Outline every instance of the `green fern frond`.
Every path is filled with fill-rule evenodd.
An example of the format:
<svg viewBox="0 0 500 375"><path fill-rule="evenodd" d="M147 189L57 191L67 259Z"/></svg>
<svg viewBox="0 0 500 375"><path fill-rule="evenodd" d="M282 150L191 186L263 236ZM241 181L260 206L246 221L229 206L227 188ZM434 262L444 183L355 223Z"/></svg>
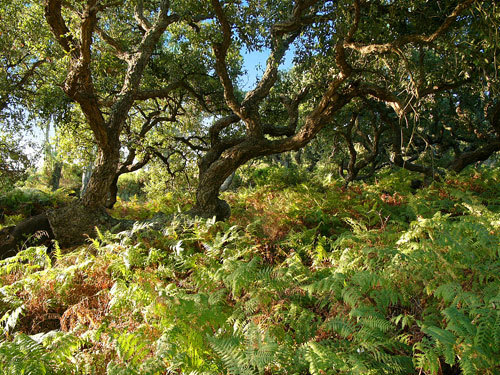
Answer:
<svg viewBox="0 0 500 375"><path fill-rule="evenodd" d="M345 302L350 306L352 307L356 307L363 297L362 295L356 287L349 287L342 290L342 297Z"/></svg>
<svg viewBox="0 0 500 375"><path fill-rule="evenodd" d="M392 329L393 327L390 321L386 320L382 318L374 317L366 317L361 319L359 323L363 326L369 328L378 330L384 333L386 333Z"/></svg>
<svg viewBox="0 0 500 375"><path fill-rule="evenodd" d="M219 338L210 337L209 340L210 344L214 350L219 356L230 374L235 375L256 375L258 370L249 366L245 354L242 348L240 339L234 336L229 336L231 337Z"/></svg>
<svg viewBox="0 0 500 375"><path fill-rule="evenodd" d="M498 348L500 348L500 311L496 311L496 317L495 322L493 328L493 335L492 333L493 338L494 342L493 340L494 345Z"/></svg>
<svg viewBox="0 0 500 375"><path fill-rule="evenodd" d="M341 292L344 287L345 275L338 273L334 273L318 280L311 284L301 287L308 292L310 296L317 293L319 294L330 293L336 296L340 296Z"/></svg>
<svg viewBox="0 0 500 375"><path fill-rule="evenodd" d="M461 312L455 307L451 306L441 312L447 317L448 323L447 328L455 333L460 336L467 337L474 337L476 334L476 327L472 324L470 319Z"/></svg>
<svg viewBox="0 0 500 375"><path fill-rule="evenodd" d="M139 334L129 333L121 334L116 340L116 345L117 353L120 359L125 362L129 363L132 365L136 365L143 361L149 352L149 348L147 346L147 342L143 336Z"/></svg>
<svg viewBox="0 0 500 375"><path fill-rule="evenodd" d="M449 283L443 284L436 288L435 292L434 290L434 295L439 298L439 297L442 298L445 303L449 303L453 302L456 297L460 294L462 293L462 288L460 284L456 282L453 282Z"/></svg>
<svg viewBox="0 0 500 375"><path fill-rule="evenodd" d="M338 334L342 337L346 338L351 335L355 332L355 328L353 324L344 318L334 318L327 321L323 324L324 329L334 332Z"/></svg>

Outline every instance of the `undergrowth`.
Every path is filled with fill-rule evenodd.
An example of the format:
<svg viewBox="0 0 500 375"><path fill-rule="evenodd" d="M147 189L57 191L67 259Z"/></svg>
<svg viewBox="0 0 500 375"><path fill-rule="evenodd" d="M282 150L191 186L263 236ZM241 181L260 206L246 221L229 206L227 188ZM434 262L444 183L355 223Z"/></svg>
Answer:
<svg viewBox="0 0 500 375"><path fill-rule="evenodd" d="M115 235L105 234L64 256L58 248L50 257L43 248L29 248L0 263L0 299L2 338L0 345L0 373L11 374L367 374L494 374L500 373L500 198L498 169L459 175L414 192L409 188L411 176L405 172L380 178L375 184L358 184L343 190L341 182L322 180L288 187L263 185L224 195L233 208L233 216L227 224L179 216L159 230L148 224L137 224L132 230ZM126 216L145 215L155 207L152 202L143 212L135 201L136 213L127 206Z"/></svg>

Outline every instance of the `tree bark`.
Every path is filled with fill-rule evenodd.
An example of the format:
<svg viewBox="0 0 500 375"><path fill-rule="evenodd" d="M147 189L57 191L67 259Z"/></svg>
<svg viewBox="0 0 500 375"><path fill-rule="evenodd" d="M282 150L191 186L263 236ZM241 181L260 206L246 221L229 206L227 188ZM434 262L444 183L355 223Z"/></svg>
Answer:
<svg viewBox="0 0 500 375"><path fill-rule="evenodd" d="M228 177L235 172L239 165L235 160L229 159L223 159L215 162L204 170L202 161L200 165L199 181L196 193L196 203L190 213L196 216L207 218L215 217L217 221L222 221L228 219L231 214L231 210L229 204L219 198L220 188Z"/></svg>
<svg viewBox="0 0 500 375"><path fill-rule="evenodd" d="M66 248L82 244L90 238L95 238L96 234L96 227L103 231L120 224L120 220L115 219L108 215L103 207L94 207L92 210L78 202L64 207L49 211L46 213L51 229L61 248Z"/></svg>
<svg viewBox="0 0 500 375"><path fill-rule="evenodd" d="M451 163L448 168L456 173L460 172L466 167L471 164L481 161L485 161L490 157L496 152L500 151L500 141L492 141L492 142L477 149L473 151L465 152L457 156Z"/></svg>
<svg viewBox="0 0 500 375"><path fill-rule="evenodd" d="M119 178L122 174L134 172L140 169L146 165L149 161L151 157L150 153L148 153L140 160L135 163L134 162L136 156L136 152L135 148L129 148L129 153L125 161L119 165L118 169L115 173L109 188L106 204L106 208L111 209L115 204L117 200L118 188L117 184Z"/></svg>
<svg viewBox="0 0 500 375"><path fill-rule="evenodd" d="M100 207L105 207L108 197L108 193L115 177L119 162L119 149L120 145L119 142L114 142L106 148L99 147L98 153L94 168L88 184L87 188L82 197L82 201L83 205L91 208Z"/></svg>
<svg viewBox="0 0 500 375"><path fill-rule="evenodd" d="M220 188L220 192L224 192L228 190L234 178L236 173L234 171L224 182L221 186Z"/></svg>
<svg viewBox="0 0 500 375"><path fill-rule="evenodd" d="M51 176L50 185L52 191L56 191L59 187L61 177L62 173L62 169L63 165L61 161L56 161L54 165L54 169Z"/></svg>
<svg viewBox="0 0 500 375"><path fill-rule="evenodd" d="M117 201L118 188L117 184L119 176L119 174L116 174L112 181L110 186L109 189L108 198L106 204L106 208L111 209L113 208Z"/></svg>

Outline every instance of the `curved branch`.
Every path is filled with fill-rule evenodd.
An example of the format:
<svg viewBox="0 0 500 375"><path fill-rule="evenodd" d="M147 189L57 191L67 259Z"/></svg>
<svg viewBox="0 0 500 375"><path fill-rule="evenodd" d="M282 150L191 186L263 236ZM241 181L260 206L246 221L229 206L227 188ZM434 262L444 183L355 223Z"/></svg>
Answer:
<svg viewBox="0 0 500 375"><path fill-rule="evenodd" d="M65 22L62 16L61 10L62 6L62 0L46 0L45 7L45 17L50 27L53 34L58 42L62 47L66 53L71 53L75 59L79 56L78 45L77 41L73 37L70 33L70 31Z"/></svg>
<svg viewBox="0 0 500 375"><path fill-rule="evenodd" d="M457 173L463 170L467 166L473 163L486 160L492 155L496 152L500 151L500 140L497 140L483 146L473 151L465 152L457 156L450 164L448 168L453 171Z"/></svg>
<svg viewBox="0 0 500 375"><path fill-rule="evenodd" d="M282 102L285 106L287 110L288 114L288 125L285 127L280 127L274 126L270 124L262 124L263 134L274 136L292 136L295 132L298 124L299 114L298 107L309 91L310 87L308 86L303 88L299 93L294 99L284 96L280 98Z"/></svg>
<svg viewBox="0 0 500 375"><path fill-rule="evenodd" d="M97 33L101 38L104 41L113 48L115 56L122 60L127 60L131 57L130 56L129 52L124 49L121 43L116 40L96 25L95 29Z"/></svg>
<svg viewBox="0 0 500 375"><path fill-rule="evenodd" d="M383 54L391 52L395 52L400 48L410 43L417 44L429 44L436 40L441 35L446 32L461 13L472 5L477 0L465 0L457 5L452 12L444 21L439 28L429 35L417 34L408 35L397 39L390 43L380 44L364 44L348 41L344 42L344 47L347 48L352 49L364 55L371 54Z"/></svg>
<svg viewBox="0 0 500 375"><path fill-rule="evenodd" d="M212 145L215 145L220 142L219 137L220 132L224 129L231 125L240 121L240 117L235 114L232 114L221 118L214 122L214 123L209 129L209 133L210 141Z"/></svg>
<svg viewBox="0 0 500 375"><path fill-rule="evenodd" d="M216 59L215 68L224 89L224 97L228 105L233 111L235 113L239 115L241 111L241 106L236 98L233 84L228 72L226 59L228 50L231 44L232 35L231 26L219 1L217 0L211 0L216 16L221 26L223 39L222 43L213 43L213 49Z"/></svg>

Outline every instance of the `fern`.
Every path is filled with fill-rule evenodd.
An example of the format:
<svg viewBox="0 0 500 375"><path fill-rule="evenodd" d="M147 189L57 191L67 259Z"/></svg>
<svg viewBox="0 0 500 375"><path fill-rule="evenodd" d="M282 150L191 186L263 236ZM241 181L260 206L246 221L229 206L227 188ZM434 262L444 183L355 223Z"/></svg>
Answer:
<svg viewBox="0 0 500 375"><path fill-rule="evenodd" d="M0 343L0 371L5 374L31 374L35 375L42 374L66 374L71 373L76 370L73 363L74 354L81 347L81 340L70 334L66 334L59 332L48 332L50 333L31 336L24 334L18 334L12 342L8 341L4 341Z"/></svg>
<svg viewBox="0 0 500 375"><path fill-rule="evenodd" d="M500 346L500 311L497 311L496 313L496 317L495 322L492 328L492 332L493 332L492 336L493 340L493 345L495 345L498 349Z"/></svg>
<svg viewBox="0 0 500 375"><path fill-rule="evenodd" d="M143 361L149 352L147 346L147 342L142 335L135 334L129 333L131 334L123 334L118 337L116 341L117 354L122 361L127 362L134 366Z"/></svg>
<svg viewBox="0 0 500 375"><path fill-rule="evenodd" d="M442 311L446 317L448 321L447 329L448 329L456 333L457 335L467 337L474 337L476 333L476 329L469 318L466 316L455 307L450 307Z"/></svg>
<svg viewBox="0 0 500 375"><path fill-rule="evenodd" d="M211 345L214 350L220 357L230 374L235 375L255 375L257 372L255 368L251 368L247 360L241 345L241 339L233 336L232 337L222 338L210 338L209 340Z"/></svg>
<svg viewBox="0 0 500 375"><path fill-rule="evenodd" d="M311 297L314 294L332 294L335 296L339 297L344 286L344 282L346 277L340 273L335 273L331 275L328 275L313 283L302 287L306 291L308 292Z"/></svg>
<svg viewBox="0 0 500 375"><path fill-rule="evenodd" d="M333 318L324 323L323 328L334 332L338 334L343 338L347 338L352 335L355 331L355 326L349 321L344 318Z"/></svg>

